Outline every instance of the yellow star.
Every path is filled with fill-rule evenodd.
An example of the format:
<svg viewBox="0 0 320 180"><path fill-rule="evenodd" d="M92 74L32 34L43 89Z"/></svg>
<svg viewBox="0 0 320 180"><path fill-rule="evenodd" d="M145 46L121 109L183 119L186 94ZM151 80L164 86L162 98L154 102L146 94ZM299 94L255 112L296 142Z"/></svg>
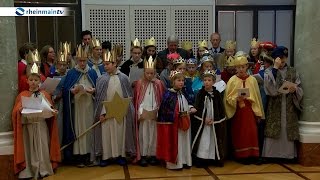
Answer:
<svg viewBox="0 0 320 180"><path fill-rule="evenodd" d="M118 93L116 92L113 97L111 101L103 101L106 111L106 119L109 119L114 118L120 123L122 122L124 117L126 116L131 98L124 98L120 97Z"/></svg>

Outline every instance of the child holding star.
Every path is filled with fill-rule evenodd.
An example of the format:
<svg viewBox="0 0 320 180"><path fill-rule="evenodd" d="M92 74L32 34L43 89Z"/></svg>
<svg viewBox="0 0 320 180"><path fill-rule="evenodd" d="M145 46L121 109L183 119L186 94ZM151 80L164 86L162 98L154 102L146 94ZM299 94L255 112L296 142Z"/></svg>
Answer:
<svg viewBox="0 0 320 180"><path fill-rule="evenodd" d="M117 55L114 49L110 51L105 51L102 55L105 67L106 73L98 78L97 83L95 107L96 107L95 114L95 120L101 122L101 124L95 128L95 142L94 146L95 156L101 158L100 165L102 167L109 165L115 160L117 164L122 166L126 165L126 154L135 155L136 147L135 149L134 108L131 100L126 114L119 114L124 118L107 117L114 112L109 112L110 108L103 105L104 100L105 101L113 102L114 97L127 98L132 97L132 89L128 77L118 70ZM120 105L115 102L114 106ZM120 109L125 107L119 107Z"/></svg>

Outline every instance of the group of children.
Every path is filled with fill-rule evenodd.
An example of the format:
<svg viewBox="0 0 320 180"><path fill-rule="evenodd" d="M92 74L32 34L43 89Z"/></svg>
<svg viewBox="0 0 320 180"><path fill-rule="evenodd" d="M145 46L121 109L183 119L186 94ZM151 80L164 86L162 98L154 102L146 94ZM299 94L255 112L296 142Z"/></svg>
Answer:
<svg viewBox="0 0 320 180"><path fill-rule="evenodd" d="M125 165L129 160L142 166L157 165L163 161L168 169L178 169L189 168L194 164L198 167L210 165L223 166L223 161L227 156L231 156L240 162L246 164L255 163L259 157L271 157L293 159L296 155L295 140L298 140L297 114L301 111L300 103L303 93L298 75L294 69L287 64L288 49L281 46L274 48L271 59L269 52L257 53L253 63L248 62L249 57L241 52L235 53L235 42L227 42L226 53L218 60L204 48L205 41L200 42L199 60L194 58L184 59L177 53L169 53L166 59L166 67L159 76L157 72L158 58L149 53L142 59L142 47L137 39L132 43L131 52L132 57L119 68L121 52L117 46L110 50L102 50L100 41L92 38L90 48L79 45L75 56L76 65L63 75L56 91L50 95L39 87L42 75L39 71L39 60L37 52L28 51L25 57L30 67L26 69L26 77L28 88L20 93L16 99L12 115L15 142L14 155L15 172L22 178L42 177L52 175L62 156L65 163L75 163L79 167L100 165L104 167L114 163ZM39 113L33 114L23 113L23 97L32 97L41 101L41 107L50 107L50 113ZM64 67L70 52L67 44L63 44L58 56L57 72ZM290 86L288 94L279 93L279 89L285 81L293 82L297 86ZM251 65L257 66L256 62L261 65L256 77L249 74ZM155 47L155 41L152 37L145 43ZM217 60L224 67L221 73L216 65ZM263 103L263 91L269 100ZM260 48L261 44L254 40L256 45ZM263 121L265 128L259 128ZM258 84L258 75L262 81ZM230 48L234 48L233 52L229 53ZM60 109L55 110L54 105Z"/></svg>

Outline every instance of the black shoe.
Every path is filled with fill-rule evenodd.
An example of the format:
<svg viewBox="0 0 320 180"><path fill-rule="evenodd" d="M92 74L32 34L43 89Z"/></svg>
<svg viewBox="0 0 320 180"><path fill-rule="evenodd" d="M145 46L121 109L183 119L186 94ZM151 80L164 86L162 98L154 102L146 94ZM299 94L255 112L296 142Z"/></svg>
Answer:
<svg viewBox="0 0 320 180"><path fill-rule="evenodd" d="M120 156L116 159L117 164L121 165L119 166L123 166L127 165L127 162L125 158Z"/></svg>
<svg viewBox="0 0 320 180"><path fill-rule="evenodd" d="M222 160L218 160L214 162L214 165L217 167L224 167L224 164Z"/></svg>
<svg viewBox="0 0 320 180"><path fill-rule="evenodd" d="M266 160L264 158L261 157L256 161L255 165L261 165L266 163Z"/></svg>
<svg viewBox="0 0 320 180"><path fill-rule="evenodd" d="M188 164L183 164L183 168L186 169L191 169L191 166L186 165Z"/></svg>
<svg viewBox="0 0 320 180"><path fill-rule="evenodd" d="M153 166L160 164L159 163L158 159L154 156L151 156L149 159L148 163Z"/></svg>
<svg viewBox="0 0 320 180"><path fill-rule="evenodd" d="M143 167L147 167L148 165L148 163L145 156L142 156L139 162L139 165Z"/></svg>
<svg viewBox="0 0 320 180"><path fill-rule="evenodd" d="M101 160L99 166L101 167L105 167L111 164L111 162L108 158L107 160Z"/></svg>

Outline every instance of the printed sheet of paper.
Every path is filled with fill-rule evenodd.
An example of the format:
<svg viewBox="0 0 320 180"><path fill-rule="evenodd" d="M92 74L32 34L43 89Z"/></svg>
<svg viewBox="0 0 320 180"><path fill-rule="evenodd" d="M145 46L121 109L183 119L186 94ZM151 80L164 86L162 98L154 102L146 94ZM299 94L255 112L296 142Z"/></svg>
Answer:
<svg viewBox="0 0 320 180"><path fill-rule="evenodd" d="M40 113L43 111L41 107L41 98L27 97L23 96L21 97L22 101L22 105L23 109L21 113L23 114L27 114Z"/></svg>
<svg viewBox="0 0 320 180"><path fill-rule="evenodd" d="M249 96L250 98L250 95L249 88L238 88L238 94L239 98L240 96L248 98Z"/></svg>
<svg viewBox="0 0 320 180"><path fill-rule="evenodd" d="M40 89L42 89L51 94L56 90L56 88L61 80L60 78L51 78L49 77L41 84Z"/></svg>
<svg viewBox="0 0 320 180"><path fill-rule="evenodd" d="M297 86L298 85L289 81L284 81L284 82L280 88L279 87L278 92L279 92L283 94L288 94L289 93L289 89L292 87L296 88Z"/></svg>
<svg viewBox="0 0 320 180"><path fill-rule="evenodd" d="M221 81L215 83L214 86L216 89L217 90L221 93L222 92L226 89L226 84L223 80L219 80Z"/></svg>
<svg viewBox="0 0 320 180"><path fill-rule="evenodd" d="M47 102L43 97L42 100L42 111L40 116L44 118L49 118L53 116L52 112L54 111L51 107L49 103L50 102Z"/></svg>

